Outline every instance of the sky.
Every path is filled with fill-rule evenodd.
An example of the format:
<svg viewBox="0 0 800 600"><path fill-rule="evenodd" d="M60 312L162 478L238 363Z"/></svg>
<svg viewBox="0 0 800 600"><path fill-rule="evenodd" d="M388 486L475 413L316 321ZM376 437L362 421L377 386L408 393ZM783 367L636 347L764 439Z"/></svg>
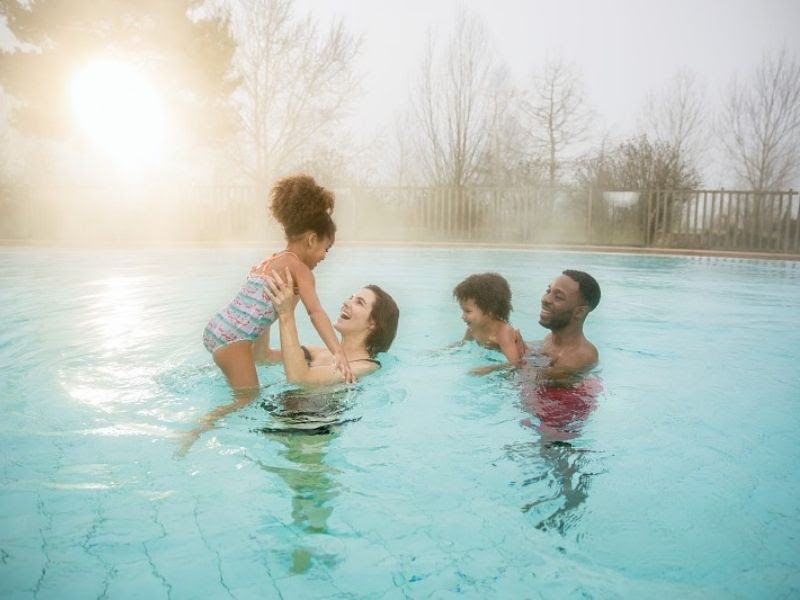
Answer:
<svg viewBox="0 0 800 600"><path fill-rule="evenodd" d="M800 0L294 0L297 15L309 12L322 24L341 17L352 33L364 36L358 68L363 77L362 90L353 107L350 125L355 135L367 137L389 129L395 117L408 102L410 85L419 70L427 32L432 29L445 39L459 7L483 20L498 59L507 65L514 80L520 84L551 55L575 64L583 75L586 94L596 114L595 133L610 133L613 141L632 135L646 94L664 87L679 69L691 69L706 87L708 104L713 108L733 75L747 76L759 63L765 51L775 51L784 45L800 57ZM0 46L8 46L9 35L0 22Z"/></svg>
<svg viewBox="0 0 800 600"><path fill-rule="evenodd" d="M690 68L705 83L710 101L716 100L734 73L745 74L753 70L766 50L774 51L783 44L800 54L800 0L471 0L458 2L451 0L295 0L298 11L310 11L323 22L335 16L343 18L353 32L364 35L361 70L365 73L364 90L355 111L364 117L359 121L377 123L390 120L394 110L408 95L409 83L419 67L426 31L432 27L445 36L459 5L484 21L496 52L520 82L549 56L557 55L577 65L583 75L586 91L596 111L599 129L623 132L632 128L646 93L662 88L679 68Z"/></svg>
<svg viewBox="0 0 800 600"><path fill-rule="evenodd" d="M294 0L297 14L309 12L322 23L342 17L352 32L364 36L359 68L364 77L362 92L353 110L362 126L387 124L408 96L409 85L420 65L426 32L432 28L445 37L459 6L483 19L498 57L508 66L516 80L522 81L549 56L559 56L576 64L583 74L587 94L597 113L599 128L621 131L632 126L647 92L660 89L679 68L691 68L706 85L712 102L719 95L734 73L746 74L755 67L765 50L775 50L783 44L800 54L800 0L326 0ZM8 47L9 34L0 22L0 46Z"/></svg>

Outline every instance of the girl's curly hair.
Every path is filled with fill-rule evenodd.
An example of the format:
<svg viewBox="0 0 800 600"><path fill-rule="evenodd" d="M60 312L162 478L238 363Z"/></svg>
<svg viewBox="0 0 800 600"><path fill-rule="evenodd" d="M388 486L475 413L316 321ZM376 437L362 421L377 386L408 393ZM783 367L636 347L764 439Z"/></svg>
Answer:
<svg viewBox="0 0 800 600"><path fill-rule="evenodd" d="M331 239L335 237L336 227L331 216L334 205L334 196L332 192L317 184L311 175L300 174L281 179L273 187L271 191L271 211L276 220L283 226L286 237L290 240L309 231L313 231L317 236Z"/></svg>

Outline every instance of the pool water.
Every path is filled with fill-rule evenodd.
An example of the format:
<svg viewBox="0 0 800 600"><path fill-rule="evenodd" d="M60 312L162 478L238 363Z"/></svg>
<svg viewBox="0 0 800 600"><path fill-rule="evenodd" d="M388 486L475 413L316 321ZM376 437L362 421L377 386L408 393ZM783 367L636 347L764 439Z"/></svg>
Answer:
<svg viewBox="0 0 800 600"><path fill-rule="evenodd" d="M203 435L182 459L174 453L193 420L230 399L227 387L201 343L207 318L233 296L249 266L274 249L238 248L122 250L3 248L0 254L0 598L492 598L790 597L800 595L800 444L800 264L793 262L495 250L336 247L316 271L319 293L328 314L335 314L342 299L368 282L392 292L402 311L398 336L380 371L355 385L308 398L286 386L279 366L260 367L260 398ZM544 436L513 375L471 376L469 369L499 357L474 347L448 347L465 332L451 288L469 273L495 270L507 277L514 292L512 322L531 341L544 336L537 322L539 297L546 286L564 268L586 269L602 283L603 299L586 323L586 333L599 349L598 395L561 441ZM318 343L306 316L299 316L300 339Z"/></svg>

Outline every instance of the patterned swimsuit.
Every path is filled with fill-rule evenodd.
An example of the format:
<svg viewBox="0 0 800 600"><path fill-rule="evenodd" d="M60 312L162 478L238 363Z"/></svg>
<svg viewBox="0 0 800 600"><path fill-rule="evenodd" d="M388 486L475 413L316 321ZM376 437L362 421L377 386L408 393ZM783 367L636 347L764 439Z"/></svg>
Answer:
<svg viewBox="0 0 800 600"><path fill-rule="evenodd" d="M283 252L273 255L257 266L252 268L245 283L235 298L223 309L211 318L204 331L203 338L206 349L212 353L218 348L231 343L246 340L253 341L277 319L277 314L270 300L264 294L266 284L269 279L266 275L268 265L275 257Z"/></svg>

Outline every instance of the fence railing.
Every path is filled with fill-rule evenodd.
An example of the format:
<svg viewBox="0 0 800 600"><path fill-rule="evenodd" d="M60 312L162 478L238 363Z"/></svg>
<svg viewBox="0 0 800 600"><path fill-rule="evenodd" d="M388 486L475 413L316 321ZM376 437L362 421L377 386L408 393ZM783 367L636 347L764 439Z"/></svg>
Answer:
<svg viewBox="0 0 800 600"><path fill-rule="evenodd" d="M708 249L800 253L800 228L798 192L792 191L761 192L716 190L658 191L648 193L646 203L645 245Z"/></svg>
<svg viewBox="0 0 800 600"><path fill-rule="evenodd" d="M475 187L461 188L380 186L338 189L334 215L341 240L388 242L400 241L596 245L744 251L800 254L800 198L797 191L663 190L639 191L607 191L567 188ZM74 243L212 242L244 242L280 239L282 233L267 212L266 199L247 186L0 186L0 239Z"/></svg>

